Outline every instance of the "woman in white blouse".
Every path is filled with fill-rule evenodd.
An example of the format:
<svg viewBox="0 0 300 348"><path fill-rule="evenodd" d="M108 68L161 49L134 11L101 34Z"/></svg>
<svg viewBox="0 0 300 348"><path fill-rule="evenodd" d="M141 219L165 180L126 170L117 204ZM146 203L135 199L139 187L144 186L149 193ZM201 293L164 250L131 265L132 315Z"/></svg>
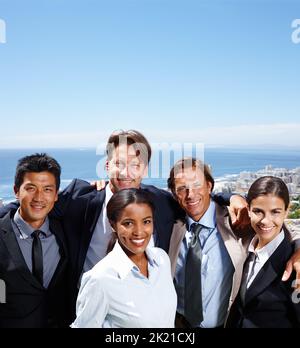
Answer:
<svg viewBox="0 0 300 348"><path fill-rule="evenodd" d="M115 232L116 241L111 252L89 271L84 274L82 279L76 307L77 318L71 326L75 328L160 328L174 327L177 299L171 275L170 262L167 254L162 249L148 246L153 232L153 215L154 207L148 194L140 189L124 189L113 195L107 206L107 216Z"/></svg>

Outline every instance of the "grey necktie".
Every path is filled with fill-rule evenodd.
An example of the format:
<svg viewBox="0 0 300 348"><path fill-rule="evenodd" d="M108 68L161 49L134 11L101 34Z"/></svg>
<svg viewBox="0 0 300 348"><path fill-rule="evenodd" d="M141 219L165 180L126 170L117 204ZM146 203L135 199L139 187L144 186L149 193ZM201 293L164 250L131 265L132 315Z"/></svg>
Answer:
<svg viewBox="0 0 300 348"><path fill-rule="evenodd" d="M32 248L32 273L42 286L43 286L43 257L42 246L39 235L44 233L38 230L36 230L31 234L33 239Z"/></svg>
<svg viewBox="0 0 300 348"><path fill-rule="evenodd" d="M188 251L186 259L185 272L185 286L184 311L184 315L186 319L190 324L193 327L197 326L203 319L202 306L202 300L201 277L201 264L202 252L200 243L199 238L199 234L201 230L204 226L199 224L194 223L191 229L192 233L192 237L190 245Z"/></svg>
<svg viewBox="0 0 300 348"><path fill-rule="evenodd" d="M247 280L250 279L251 275L249 273L250 271L250 264L253 260L254 262L256 257L255 253L251 252L250 252L244 264L242 279L241 283L240 292L241 300L244 305L245 301L245 297L247 289ZM252 265L252 269L251 270L253 274L254 269L254 265ZM249 275L249 278L248 276Z"/></svg>

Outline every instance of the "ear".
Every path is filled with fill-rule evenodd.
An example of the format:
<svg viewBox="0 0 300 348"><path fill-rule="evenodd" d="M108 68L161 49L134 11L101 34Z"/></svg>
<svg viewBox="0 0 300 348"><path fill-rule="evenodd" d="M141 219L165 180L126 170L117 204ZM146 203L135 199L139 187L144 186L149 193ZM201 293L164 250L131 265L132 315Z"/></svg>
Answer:
<svg viewBox="0 0 300 348"><path fill-rule="evenodd" d="M148 169L149 169L148 165L146 165L143 171L142 176L143 178L148 177Z"/></svg>
<svg viewBox="0 0 300 348"><path fill-rule="evenodd" d="M58 191L56 191L55 202L57 202L58 198Z"/></svg>
<svg viewBox="0 0 300 348"><path fill-rule="evenodd" d="M14 189L15 196L18 200L19 198L19 190L16 186L15 184L14 186L13 190Z"/></svg>
<svg viewBox="0 0 300 348"><path fill-rule="evenodd" d="M289 204L286 211L285 215L285 219L289 218L288 217L288 215L290 211L291 203L289 203Z"/></svg>
<svg viewBox="0 0 300 348"><path fill-rule="evenodd" d="M211 193L212 187L212 183L208 181L207 182L207 186L209 190L209 193Z"/></svg>
<svg viewBox="0 0 300 348"><path fill-rule="evenodd" d="M115 223L110 220L109 221L109 222L112 228L112 232L115 233L116 233L116 228Z"/></svg>
<svg viewBox="0 0 300 348"><path fill-rule="evenodd" d="M247 204L248 214L249 218L251 218L251 215L250 208L249 204Z"/></svg>
<svg viewBox="0 0 300 348"><path fill-rule="evenodd" d="M108 159L106 159L105 166L106 171L108 172L109 170L109 163Z"/></svg>

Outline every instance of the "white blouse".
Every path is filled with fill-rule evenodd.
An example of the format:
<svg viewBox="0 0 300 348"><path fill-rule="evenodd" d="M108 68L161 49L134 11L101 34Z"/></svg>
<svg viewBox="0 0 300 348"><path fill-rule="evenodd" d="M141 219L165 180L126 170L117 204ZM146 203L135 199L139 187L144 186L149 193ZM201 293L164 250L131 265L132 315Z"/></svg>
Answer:
<svg viewBox="0 0 300 348"><path fill-rule="evenodd" d="M148 278L141 274L137 266L130 260L117 241L112 251L89 271L83 275L76 306L77 317L71 327L76 328L173 328L174 326L177 302L177 298L171 275L170 262L168 255L162 249L148 246L146 252L148 259Z"/></svg>

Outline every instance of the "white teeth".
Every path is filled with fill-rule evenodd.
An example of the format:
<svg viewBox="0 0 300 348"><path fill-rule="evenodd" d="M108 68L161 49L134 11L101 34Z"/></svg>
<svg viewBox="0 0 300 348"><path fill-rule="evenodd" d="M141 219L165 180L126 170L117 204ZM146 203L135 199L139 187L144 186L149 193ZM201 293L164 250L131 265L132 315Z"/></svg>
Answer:
<svg viewBox="0 0 300 348"><path fill-rule="evenodd" d="M135 244L142 245L144 243L145 239L140 239L138 240L133 240L131 241Z"/></svg>
<svg viewBox="0 0 300 348"><path fill-rule="evenodd" d="M267 227L269 228L263 227L260 226L259 228L263 231L265 232L269 232L274 228L272 227Z"/></svg>
<svg viewBox="0 0 300 348"><path fill-rule="evenodd" d="M188 202L188 205L192 205L193 206L198 204L200 202L198 201L196 202Z"/></svg>

